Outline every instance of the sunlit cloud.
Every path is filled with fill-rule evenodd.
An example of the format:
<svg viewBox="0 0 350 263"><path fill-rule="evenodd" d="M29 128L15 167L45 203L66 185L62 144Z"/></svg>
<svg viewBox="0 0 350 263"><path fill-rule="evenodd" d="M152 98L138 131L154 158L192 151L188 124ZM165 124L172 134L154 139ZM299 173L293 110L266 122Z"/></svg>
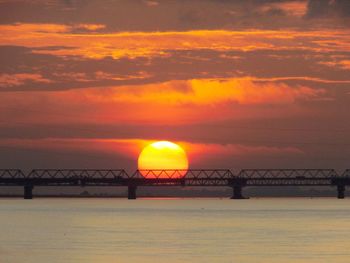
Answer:
<svg viewBox="0 0 350 263"><path fill-rule="evenodd" d="M223 30L210 30L154 32L131 32L99 33L93 31L104 27L101 25L80 25L72 26L53 24L16 24L12 25L0 25L1 36L0 45L14 45L35 48L51 46L60 47L70 47L59 49L38 49L32 52L44 54L51 54L59 56L79 56L94 59L101 59L107 57L111 57L115 59L126 57L130 58L156 56L167 56L169 51L207 49L220 51L237 50L243 51L260 50L313 50L319 52L325 51L350 50L350 31L345 29L316 31L300 31L286 30L282 31L264 30L233 31ZM88 29L86 33L73 32L80 28Z"/></svg>
<svg viewBox="0 0 350 263"><path fill-rule="evenodd" d="M142 71L138 72L136 72L132 75L130 75L114 74L102 71L97 71L92 74L88 75L87 73L83 72L59 72L61 73L56 72L52 73L52 75L60 80L64 80L66 82L70 81L79 82L85 82L92 83L96 81L109 80L118 80L116 81L128 80L145 79L151 77L151 75L147 73ZM89 85L86 86L89 87ZM94 84L89 84L92 85Z"/></svg>
<svg viewBox="0 0 350 263"><path fill-rule="evenodd" d="M267 3L263 5L260 7L260 11L265 12L272 12L275 10L280 10L284 12L289 15L300 17L304 16L306 14L307 10L307 1L287 1L285 2L273 2Z"/></svg>
<svg viewBox="0 0 350 263"><path fill-rule="evenodd" d="M103 90L90 90L91 92L86 92L87 96L93 100L137 103L152 103L176 105L180 104L210 105L234 102L241 104L286 104L293 103L299 99L309 99L316 98L325 94L325 89L314 89L304 86L291 87L283 83L268 82L262 83L258 83L246 77L241 79L225 79L221 80L205 79L199 79L184 81L171 81L163 83L138 86L131 86L105 89Z"/></svg>
<svg viewBox="0 0 350 263"><path fill-rule="evenodd" d="M39 74L19 73L15 74L0 74L0 88L4 88L13 87L17 86L22 85L28 82L48 83L51 83L52 81L48 79L45 78Z"/></svg>
<svg viewBox="0 0 350 263"><path fill-rule="evenodd" d="M350 60L341 60L337 61L330 61L320 62L321 65L327 65L325 66L333 67L346 70L350 70Z"/></svg>
<svg viewBox="0 0 350 263"><path fill-rule="evenodd" d="M303 76L296 76L294 77L281 77L261 78L254 78L254 81L258 82L271 81L301 81L312 82L330 84L350 84L350 79L346 80L336 79L328 79L315 77ZM326 63L321 63L324 64Z"/></svg>
<svg viewBox="0 0 350 263"><path fill-rule="evenodd" d="M150 0L143 0L143 1L147 6L152 7L160 5L159 4L159 2L158 1Z"/></svg>
<svg viewBox="0 0 350 263"><path fill-rule="evenodd" d="M317 101L325 100L330 98L325 89L317 89L299 85L288 85L282 82L264 81L259 82L248 78L231 79L207 79L177 80L160 83L114 87L75 89L63 91L42 91L6 92L0 98L0 106L6 108L0 112L0 121L6 120L6 125L10 125L13 121L20 123L37 123L48 124L81 123L111 124L115 123L134 124L160 124L175 125L181 123L200 123L209 121L213 119L220 120L253 117L280 116L284 111L288 111L290 107L296 107L293 114L306 114L306 112L298 110L299 103L306 101ZM281 109L277 111L267 105L273 105ZM12 116L10 120L7 116Z"/></svg>
<svg viewBox="0 0 350 263"><path fill-rule="evenodd" d="M95 31L100 30L105 28L105 25L99 24L79 24L72 26L71 29L83 29L91 31Z"/></svg>

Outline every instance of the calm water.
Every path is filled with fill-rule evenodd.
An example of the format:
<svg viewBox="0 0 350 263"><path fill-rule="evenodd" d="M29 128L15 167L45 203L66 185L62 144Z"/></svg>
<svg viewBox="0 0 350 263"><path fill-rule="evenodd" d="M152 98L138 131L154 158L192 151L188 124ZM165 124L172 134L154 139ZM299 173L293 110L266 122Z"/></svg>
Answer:
<svg viewBox="0 0 350 263"><path fill-rule="evenodd" d="M314 199L261 199L239 200L217 199L140 199L136 200L116 199L36 199L32 200L10 199L0 199L0 263L83 262L105 263L124 262L278 262L350 262L350 199L344 200L318 198Z"/></svg>

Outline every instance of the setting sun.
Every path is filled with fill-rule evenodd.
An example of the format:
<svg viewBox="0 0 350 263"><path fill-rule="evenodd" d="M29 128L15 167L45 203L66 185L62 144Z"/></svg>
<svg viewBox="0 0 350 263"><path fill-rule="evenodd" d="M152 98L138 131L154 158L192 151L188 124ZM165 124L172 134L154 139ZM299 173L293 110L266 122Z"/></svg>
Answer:
<svg viewBox="0 0 350 263"><path fill-rule="evenodd" d="M139 156L138 161L138 167L144 177L151 178L157 177L162 178L166 178L169 176L166 174L158 170L187 170L188 168L188 159L186 153L183 148L176 144L168 141L157 141L146 146L142 151ZM180 172L172 175L172 178L181 177L185 175L185 171ZM148 170L157 170L151 174L146 171Z"/></svg>

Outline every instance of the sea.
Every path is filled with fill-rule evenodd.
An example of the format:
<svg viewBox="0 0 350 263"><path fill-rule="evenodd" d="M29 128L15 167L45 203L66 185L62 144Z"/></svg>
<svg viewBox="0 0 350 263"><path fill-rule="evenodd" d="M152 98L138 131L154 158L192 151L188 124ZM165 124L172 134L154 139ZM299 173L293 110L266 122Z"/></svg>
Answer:
<svg viewBox="0 0 350 263"><path fill-rule="evenodd" d="M223 198L155 198L131 200L120 198L38 198L31 200L25 200L18 198L0 198L0 263L106 263L139 262L145 263L164 262L168 263L183 262L256 262L260 263L303 262L327 263L350 262L350 199L341 200L334 198L253 198L245 200L234 200Z"/></svg>

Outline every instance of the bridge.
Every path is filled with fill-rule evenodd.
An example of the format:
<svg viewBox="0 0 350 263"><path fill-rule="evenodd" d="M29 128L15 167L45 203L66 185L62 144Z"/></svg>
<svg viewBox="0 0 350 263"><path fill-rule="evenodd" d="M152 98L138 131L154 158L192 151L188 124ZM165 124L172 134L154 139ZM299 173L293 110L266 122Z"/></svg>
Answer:
<svg viewBox="0 0 350 263"><path fill-rule="evenodd" d="M338 174L335 169L244 169L237 173L227 169L200 169L178 170L138 170L131 174L122 169L113 170L107 169L35 169L26 174L21 169L0 169L0 186L21 186L24 190L24 199L33 199L33 190L35 186L50 186L54 187L73 186L105 186L128 187L128 199L136 199L137 188L144 186L196 186L229 187L233 189L232 199L245 199L242 193L243 188L249 186L274 186L278 187L289 186L334 186L337 190L337 197L341 199L345 198L345 190L346 186L350 185L350 168Z"/></svg>

